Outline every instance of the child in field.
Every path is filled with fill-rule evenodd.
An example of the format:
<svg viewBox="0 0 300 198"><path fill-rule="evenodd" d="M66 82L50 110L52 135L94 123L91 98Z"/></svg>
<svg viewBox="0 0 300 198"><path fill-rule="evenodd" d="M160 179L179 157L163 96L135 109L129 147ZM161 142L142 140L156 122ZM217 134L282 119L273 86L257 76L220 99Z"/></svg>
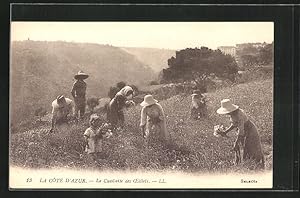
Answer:
<svg viewBox="0 0 300 198"><path fill-rule="evenodd" d="M202 117L206 116L206 106L205 97L201 94L200 90L194 90L192 96L192 103L191 114L191 118L195 119L196 120L200 119Z"/></svg>
<svg viewBox="0 0 300 198"><path fill-rule="evenodd" d="M105 137L109 137L111 134L110 130L110 126L106 123L103 123L103 120L97 115L93 114L90 118L89 124L90 122L90 127L86 129L86 130L84 133L84 137L86 142L86 146L85 151L89 154L91 155L94 160L101 154L102 150L103 138Z"/></svg>

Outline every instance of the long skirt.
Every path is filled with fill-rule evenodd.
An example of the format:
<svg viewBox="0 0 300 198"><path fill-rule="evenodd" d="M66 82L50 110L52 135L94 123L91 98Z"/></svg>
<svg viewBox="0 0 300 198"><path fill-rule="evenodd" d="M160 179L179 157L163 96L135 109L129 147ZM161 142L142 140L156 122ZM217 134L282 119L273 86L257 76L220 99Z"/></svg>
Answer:
<svg viewBox="0 0 300 198"><path fill-rule="evenodd" d="M254 123L249 120L244 124L245 136L245 142L243 150L243 159L245 160L249 159L253 160L262 167L264 167L264 157L261 144L260 138L258 133L257 128Z"/></svg>
<svg viewBox="0 0 300 198"><path fill-rule="evenodd" d="M149 121L151 120L147 120L145 132L147 141L155 139L160 139L158 140L169 142L170 138L170 135L167 130L166 126L166 122L165 121L153 122Z"/></svg>
<svg viewBox="0 0 300 198"><path fill-rule="evenodd" d="M107 107L107 119L110 124L111 122L111 124L114 128L119 126L117 125L120 125L122 127L124 124L125 120L124 113L122 109L118 109L116 105L112 102L111 101Z"/></svg>

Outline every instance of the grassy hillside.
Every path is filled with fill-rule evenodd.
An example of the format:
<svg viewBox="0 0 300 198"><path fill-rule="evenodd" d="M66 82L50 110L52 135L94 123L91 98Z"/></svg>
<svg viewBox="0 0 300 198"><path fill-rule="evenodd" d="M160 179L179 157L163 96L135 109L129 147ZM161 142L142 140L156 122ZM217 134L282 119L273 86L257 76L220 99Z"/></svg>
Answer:
<svg viewBox="0 0 300 198"><path fill-rule="evenodd" d="M42 106L50 110L52 100L59 94L64 94L68 97L71 97L70 92L72 85L74 81L73 77L80 69L91 75L86 81L88 85L87 93L87 97L94 96L107 96L108 88L121 80L138 86L147 83L154 78L154 74L153 70L142 63L134 56L116 47L105 45L82 43L58 42L34 41L19 41L12 43L11 50L11 65L10 69L11 77L10 97L11 117L14 122L23 121L32 114L34 110Z"/></svg>
<svg viewBox="0 0 300 198"><path fill-rule="evenodd" d="M11 141L10 158L12 165L24 167L46 167L50 168L57 167L81 168L85 167L100 169L143 170L175 170L191 172L195 171L200 172L216 172L245 171L250 165L245 163L244 166L233 166L234 154L230 151L232 147L235 137L234 131L229 134L230 138L216 138L213 134L213 126L217 124L223 124L228 126L228 118L215 114L220 105L220 100L226 98L230 98L246 112L258 127L262 141L263 148L266 159L266 167L268 171L272 169L273 106L273 86L272 79L250 83L237 85L219 90L214 93L208 93L210 118L194 121L189 119L190 105L190 97L183 98L180 96L175 96L171 98L160 102L164 109L167 117L167 127L171 134L173 143L171 147L167 147L158 142L152 142L149 147L145 147L143 139L138 129L141 109L139 105L131 108L126 111L126 126L123 132L120 132L108 139L104 140L104 156L95 162L89 160L84 152L83 133L87 126L87 122L79 125L72 125L70 129L53 134L47 133L50 123L48 123L43 126L38 126L27 131L19 131L19 133L11 134Z"/></svg>
<svg viewBox="0 0 300 198"><path fill-rule="evenodd" d="M168 66L168 59L175 55L175 50L162 49L150 48L121 48L123 49L129 53L132 54L138 58L138 60L144 63L150 67L156 72L160 72L163 68L167 68Z"/></svg>

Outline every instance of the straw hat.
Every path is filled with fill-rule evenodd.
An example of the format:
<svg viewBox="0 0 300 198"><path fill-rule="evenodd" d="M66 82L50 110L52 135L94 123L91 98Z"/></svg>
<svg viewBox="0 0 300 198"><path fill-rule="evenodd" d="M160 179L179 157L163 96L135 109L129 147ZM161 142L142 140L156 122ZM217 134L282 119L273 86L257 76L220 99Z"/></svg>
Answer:
<svg viewBox="0 0 300 198"><path fill-rule="evenodd" d="M90 76L88 75L82 71L80 71L73 77L78 80L79 79L86 79Z"/></svg>
<svg viewBox="0 0 300 198"><path fill-rule="evenodd" d="M218 114L226 114L234 111L238 109L239 107L239 106L232 104L230 100L228 99L223 99L221 102L221 109L220 107L217 111Z"/></svg>
<svg viewBox="0 0 300 198"><path fill-rule="evenodd" d="M152 95L147 95L144 97L144 101L139 105L144 106L149 106L154 104L158 102L158 101L154 99Z"/></svg>
<svg viewBox="0 0 300 198"><path fill-rule="evenodd" d="M56 101L57 99L57 103L58 105L66 103L66 99L65 99L64 95L59 95L58 97L57 95Z"/></svg>
<svg viewBox="0 0 300 198"><path fill-rule="evenodd" d="M193 90L193 92L192 96L198 95L202 95L201 91L199 90Z"/></svg>

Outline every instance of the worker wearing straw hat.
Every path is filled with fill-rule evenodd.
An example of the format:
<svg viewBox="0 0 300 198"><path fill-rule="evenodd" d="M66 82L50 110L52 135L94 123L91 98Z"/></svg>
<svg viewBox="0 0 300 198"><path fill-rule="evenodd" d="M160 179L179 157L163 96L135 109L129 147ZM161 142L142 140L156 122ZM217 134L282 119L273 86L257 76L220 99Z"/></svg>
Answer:
<svg viewBox="0 0 300 198"><path fill-rule="evenodd" d="M143 107L141 111L141 120L140 125L143 135L147 140L150 138L158 138L160 139L168 142L170 140L170 136L166 128L166 121L164 113L162 106L158 103L158 101L154 99L152 95L145 95L144 100L140 105Z"/></svg>
<svg viewBox="0 0 300 198"><path fill-rule="evenodd" d="M55 128L55 127L59 126L59 130L65 127L71 119L72 118L75 111L74 106L74 104L72 100L68 98L65 98L64 95L59 95L52 103L52 114L51 127L50 132L53 132Z"/></svg>
<svg viewBox="0 0 300 198"><path fill-rule="evenodd" d="M84 83L84 79L86 79L90 76L81 71L79 71L74 77L75 81L72 88L71 93L74 99L75 105L75 115L78 119L79 117L81 118L84 116L86 104L86 91L87 85L85 81Z"/></svg>
<svg viewBox="0 0 300 198"><path fill-rule="evenodd" d="M264 158L261 145L260 138L258 133L257 128L253 122L249 119L243 110L239 108L239 106L232 104L229 99L225 99L221 101L221 107L217 111L218 114L225 115L229 115L231 119L231 125L221 133L225 135L233 129L236 128L238 129L238 136L234 144L234 151L239 152L241 146L243 150L243 160L247 160L250 159L255 161L258 168L264 168ZM240 160L238 156L236 159L236 163L239 163L241 159Z"/></svg>

